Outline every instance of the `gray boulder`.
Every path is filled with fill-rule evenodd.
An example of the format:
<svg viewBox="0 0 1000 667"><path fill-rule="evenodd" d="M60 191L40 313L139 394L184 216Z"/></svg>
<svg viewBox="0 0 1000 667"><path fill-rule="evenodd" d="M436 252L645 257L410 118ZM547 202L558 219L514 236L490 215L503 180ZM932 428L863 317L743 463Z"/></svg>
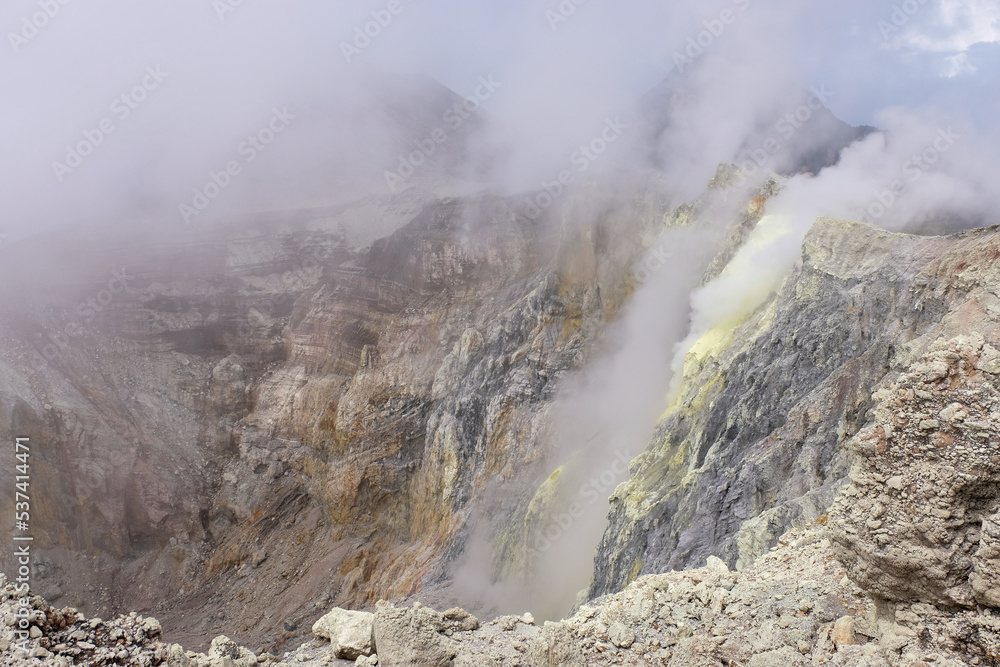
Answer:
<svg viewBox="0 0 1000 667"><path fill-rule="evenodd" d="M379 602L376 607L373 626L374 650L378 654L380 667L450 667L457 653L457 643L445 633L455 630L456 622L446 618L443 614L417 603L412 608L400 608L386 602Z"/></svg>

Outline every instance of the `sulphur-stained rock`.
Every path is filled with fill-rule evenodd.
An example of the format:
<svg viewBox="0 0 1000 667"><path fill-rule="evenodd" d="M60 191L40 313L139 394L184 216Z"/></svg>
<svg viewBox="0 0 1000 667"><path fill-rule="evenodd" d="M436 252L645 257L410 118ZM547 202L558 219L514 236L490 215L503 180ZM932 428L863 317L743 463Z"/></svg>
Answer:
<svg viewBox="0 0 1000 667"><path fill-rule="evenodd" d="M216 618L228 625L205 656L162 643L157 622L133 616L88 623L33 596L25 647L15 649L15 612L22 600L7 585L0 600L0 663L34 655L54 663L158 664L184 667L238 667L271 662L239 644L300 632L319 608L366 604L380 596L411 599L447 572L469 537L469 517L485 516L498 554L493 565L507 572L524 569L524 539L496 528L523 525L534 491L523 497L523 478L543 471L549 417L564 378L576 373L634 287L626 272L637 251L627 244L632 223L601 223L586 232L563 228L554 260L543 252L537 227L497 197L443 198L415 212L412 224L364 251L348 251L324 232L217 242L245 260L232 264L201 256L189 274L164 284L169 274L144 266L141 282L110 310L104 329L72 340L76 353L37 370L23 354L1 360L0 404L18 428L31 428L52 458L38 457L38 486L75 489L38 506L38 537L58 549L35 564L71 598L77 572L81 581L123 581L124 599L115 602L149 609L166 601L163 634L218 632ZM802 261L768 304L710 333L690 350L677 399L633 468L634 476L616 490L589 600L571 618L538 626L529 613L482 622L460 608L442 612L380 603L374 616L327 621L328 643L315 638L283 658L285 664L322 665L357 652L358 665L948 664L957 657L987 661L998 654L999 230L979 230L949 237L907 237L856 223L822 219L804 243ZM660 229L657 199L638 197L611 217L636 221L643 233ZM832 546L811 521L820 520L847 479L852 479L830 517ZM317 243L344 254L321 264L304 256ZM115 378L114 397L91 389L91 378ZM25 333L0 320L0 334L18 340ZM99 571L94 563L109 555L118 568Z"/></svg>
<svg viewBox="0 0 1000 667"><path fill-rule="evenodd" d="M53 463L32 468L32 483L53 491L31 511L40 559L38 589L96 607L159 608L165 634L197 636L207 645L222 615L230 637L263 650L305 635L319 608L365 608L375 600L412 597L428 580L446 585L475 516L487 517L488 532L500 532L524 519L519 494L541 472L552 445L550 412L564 382L584 366L634 289L631 266L644 252L642 238L662 232L666 199L659 179L638 178L634 197L614 189L611 208L583 206L561 232L522 215L513 200L488 194L462 197L407 194L328 215L304 212L200 230L187 240L124 239L105 247L100 257L77 253L103 278L92 285L66 267L32 269L73 288L40 298L0 294L0 421L7 432L29 433ZM72 321L76 307L97 293L118 261L128 263L128 284L93 322ZM356 247L342 231L346 218L386 230L383 238ZM493 565L524 572L522 542L494 540L505 553ZM13 556L10 542L0 544L0 558ZM68 320L82 329L62 338ZM0 476L13 484L10 466Z"/></svg>
<svg viewBox="0 0 1000 667"><path fill-rule="evenodd" d="M975 602L969 580L982 517L995 511L996 462L995 432L999 411L993 400L1000 342L1000 227L935 237L894 234L867 224L820 218L804 239L800 261L769 301L733 321L719 324L690 345L673 401L644 452L632 463L632 475L612 496L607 529L597 552L591 597L618 590L636 576L700 565L709 553L738 568L748 567L788 530L824 516L848 479L855 456L847 441L864 450L865 481L843 505L857 534L840 531L838 539L854 572L887 597L966 605ZM873 393L905 372L902 397L873 398ZM907 404L901 413L870 423L875 403L890 408L897 399ZM926 354L936 339L964 339L952 347Z"/></svg>
<svg viewBox="0 0 1000 667"><path fill-rule="evenodd" d="M979 371L984 342L983 335L973 335L939 339L896 380L874 392L874 423L860 432L849 445L859 458L851 472L851 486L839 497L829 515L834 548L853 580L870 593L882 599L925 602L945 606L998 605L999 564L997 542L1000 532L995 513L1000 501L1000 461L995 444L1000 440L1000 425L995 410L1000 398L994 375ZM928 427L927 414L942 417Z"/></svg>
<svg viewBox="0 0 1000 667"><path fill-rule="evenodd" d="M459 357L462 363L466 365L470 362L483 345L484 338L475 328L468 328L462 335L459 345Z"/></svg>
<svg viewBox="0 0 1000 667"><path fill-rule="evenodd" d="M335 608L315 622L312 627L312 634L330 640L331 646L336 657L345 659L354 660L360 656L369 656L372 652L372 634L374 614L367 612L346 610L339 608Z"/></svg>

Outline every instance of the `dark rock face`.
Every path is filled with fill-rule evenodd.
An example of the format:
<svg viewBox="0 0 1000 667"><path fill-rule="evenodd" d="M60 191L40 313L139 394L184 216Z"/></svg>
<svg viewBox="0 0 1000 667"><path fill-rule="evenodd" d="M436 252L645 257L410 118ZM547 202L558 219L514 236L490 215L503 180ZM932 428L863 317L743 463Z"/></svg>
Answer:
<svg viewBox="0 0 1000 667"><path fill-rule="evenodd" d="M716 344L711 331L686 357L683 393L663 420L647 451L633 465L633 478L613 498L609 526L598 552L592 596L618 590L636 575L697 566L713 553L732 565L746 565L775 542L780 533L824 515L848 475L849 461L844 443L871 420L872 392L888 374L899 372L928 337L973 326L985 335L996 330L996 293L984 279L991 270L996 231L982 230L946 237L912 237L890 234L859 223L820 220L805 239L801 261L774 298Z"/></svg>

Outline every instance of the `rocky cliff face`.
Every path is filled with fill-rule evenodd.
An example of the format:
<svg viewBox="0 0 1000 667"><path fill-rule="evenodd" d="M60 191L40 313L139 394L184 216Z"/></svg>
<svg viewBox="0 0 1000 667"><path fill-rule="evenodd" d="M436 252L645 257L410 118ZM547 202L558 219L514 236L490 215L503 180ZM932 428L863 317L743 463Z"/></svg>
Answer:
<svg viewBox="0 0 1000 667"><path fill-rule="evenodd" d="M21 298L7 299L0 409L9 431L30 435L38 450L32 482L39 489L33 521L40 558L34 584L46 597L102 614L131 609L156 610L169 634L198 644L224 629L235 637L282 642L305 631L311 612L329 603L365 608L381 598L408 596L445 577L470 534L469 516L489 516L495 533L521 519L540 478L547 477L548 411L562 380L585 363L633 289L629 268L661 226L665 204L654 183L639 181L595 218L570 202L562 209L575 219L549 226L522 216L502 197L420 198L411 195L376 204L367 201L339 211L237 225L149 243L129 237L71 266L18 266ZM352 248L342 228L366 216L401 229L364 250ZM66 290L57 298L36 299L39 279ZM102 264L121 274L109 287Z"/></svg>
<svg viewBox="0 0 1000 667"><path fill-rule="evenodd" d="M685 358L683 386L646 452L633 463L633 477L614 492L609 527L599 548L591 596L617 591L639 574L700 566L712 554L733 566L747 566L785 531L821 517L829 508L838 489L847 483L852 457L846 443L871 424L877 411L872 393L896 377L938 339L974 331L992 345L998 343L997 231L989 228L945 237L916 237L890 233L859 223L820 219L805 239L800 261L773 298L739 323L719 325L696 343ZM986 468L967 485L976 510L953 527L978 533L981 518L996 509L997 497ZM971 442L992 442L987 432L959 431L953 426L930 428L943 406L927 404L927 436L946 443L961 435ZM968 571L969 555L976 542L970 538L957 567ZM889 556L858 557L858 572ZM849 551L862 544L860 536L841 538ZM976 422L985 408L964 408L969 420ZM953 403L966 405L957 395Z"/></svg>
<svg viewBox="0 0 1000 667"><path fill-rule="evenodd" d="M673 209L652 177L577 192L553 211L552 224L534 221L501 196L405 197L215 229L151 244L129 239L45 266L8 263L17 287L4 302L0 412L9 431L32 437L36 590L51 600L103 615L134 609L157 614L169 639L202 649L221 632L259 651L293 646L330 606L374 609L378 600L425 596L456 600L448 586L458 560L485 534L491 578L526 576L535 564L538 529L571 508L575 466L592 451L555 449L558 410L570 384L607 343L608 330L635 293L644 253L666 228L687 228L713 214L708 202ZM471 632L447 659L498 659L542 665L605 660L747 660L761 654L784 660L807 654L851 663L875 657L837 620L876 640L885 660L937 646L962 656L995 657L992 612L972 608L997 605L997 350L1000 346L999 240L996 228L940 237L896 235L859 223L820 219L805 239L799 263L764 304L711 327L687 352L674 394L647 449L631 465L631 478L613 491L608 527L597 551L589 606L552 628L504 617L475 631L455 619L379 606L390 625L431 626L432 639ZM745 583L785 576L770 553L783 533L810 525L811 537L780 557L809 559L816 590L769 614L807 619L791 633L766 630L744 645L734 638L775 591L743 587L728 569L755 571ZM776 185L770 182L747 206L716 259L693 262L709 281L721 274L758 224ZM368 216L397 231L368 247L354 248L343 228ZM131 648L152 661L186 655L136 633ZM76 621L45 612L40 632L58 634ZM703 566L711 555L710 573L655 576Z"/></svg>

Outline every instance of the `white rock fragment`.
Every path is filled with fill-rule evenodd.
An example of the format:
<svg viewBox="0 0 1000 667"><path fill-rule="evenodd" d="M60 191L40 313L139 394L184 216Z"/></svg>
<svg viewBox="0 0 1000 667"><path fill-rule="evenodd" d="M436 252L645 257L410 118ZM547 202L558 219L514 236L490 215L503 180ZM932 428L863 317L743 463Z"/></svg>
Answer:
<svg viewBox="0 0 1000 667"><path fill-rule="evenodd" d="M715 556L708 556L706 566L710 571L722 574L729 574L729 569L725 562Z"/></svg>
<svg viewBox="0 0 1000 667"><path fill-rule="evenodd" d="M372 652L372 634L374 614L366 612L346 610L339 608L335 608L315 622L312 627L312 633L316 636L330 640L334 653L338 658L354 660L362 656L369 656Z"/></svg>

